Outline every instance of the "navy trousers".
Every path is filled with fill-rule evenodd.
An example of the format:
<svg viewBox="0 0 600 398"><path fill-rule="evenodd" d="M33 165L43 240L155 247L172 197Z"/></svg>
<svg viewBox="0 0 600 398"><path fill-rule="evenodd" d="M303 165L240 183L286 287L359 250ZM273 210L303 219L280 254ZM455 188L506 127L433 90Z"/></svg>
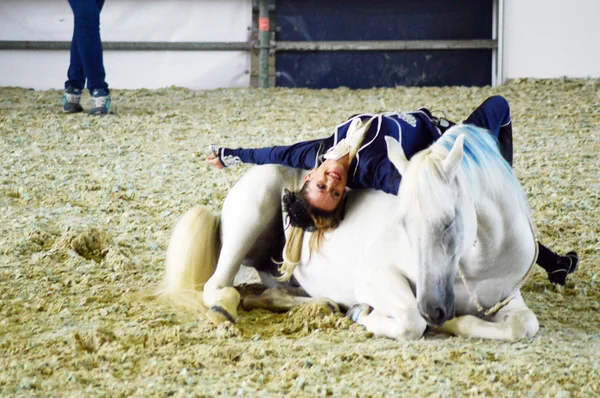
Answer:
<svg viewBox="0 0 600 398"><path fill-rule="evenodd" d="M492 96L487 99L471 113L464 123L472 124L489 130L496 137L498 137L501 127L508 125L511 121L510 116L510 109L507 100L501 96Z"/></svg>
<svg viewBox="0 0 600 398"><path fill-rule="evenodd" d="M74 15L74 29L70 53L70 65L68 71L68 79L65 83L65 88L70 86L79 89L84 89L87 79L87 86L91 93L94 89L104 89L108 91L108 86L105 80L105 71L103 63L103 50L100 35L100 12L104 4L104 0L68 0Z"/></svg>
<svg viewBox="0 0 600 398"><path fill-rule="evenodd" d="M512 125L511 123L510 108L506 99L501 96L492 96L487 99L476 109L472 113L464 122L488 129L497 139L500 151L505 160L512 166L513 160Z"/></svg>

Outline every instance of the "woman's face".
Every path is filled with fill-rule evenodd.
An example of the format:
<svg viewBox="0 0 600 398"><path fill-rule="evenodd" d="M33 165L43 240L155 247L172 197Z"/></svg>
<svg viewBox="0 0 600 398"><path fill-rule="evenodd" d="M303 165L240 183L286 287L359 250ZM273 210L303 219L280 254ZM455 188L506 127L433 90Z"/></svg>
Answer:
<svg viewBox="0 0 600 398"><path fill-rule="evenodd" d="M306 200L311 207L327 212L331 212L337 208L341 202L346 189L348 170L344 163L331 159L324 162L316 169L307 174L305 178L307 185L305 196Z"/></svg>

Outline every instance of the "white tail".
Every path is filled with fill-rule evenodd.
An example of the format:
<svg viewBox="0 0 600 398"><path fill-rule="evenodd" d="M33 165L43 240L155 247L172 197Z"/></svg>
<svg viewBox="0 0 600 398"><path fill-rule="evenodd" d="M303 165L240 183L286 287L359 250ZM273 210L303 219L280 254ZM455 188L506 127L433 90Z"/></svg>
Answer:
<svg viewBox="0 0 600 398"><path fill-rule="evenodd" d="M212 213L201 205L196 205L185 213L178 222L171 237L166 256L166 271L161 286L154 292L155 296L166 299L173 304L194 309L205 309L203 303L201 289L215 271L220 249L219 233L220 223L220 216Z"/></svg>

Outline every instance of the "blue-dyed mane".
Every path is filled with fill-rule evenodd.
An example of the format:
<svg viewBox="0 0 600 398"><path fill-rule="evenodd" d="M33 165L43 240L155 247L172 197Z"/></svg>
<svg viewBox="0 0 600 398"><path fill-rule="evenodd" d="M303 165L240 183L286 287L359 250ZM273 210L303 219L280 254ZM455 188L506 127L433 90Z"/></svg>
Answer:
<svg viewBox="0 0 600 398"><path fill-rule="evenodd" d="M474 183L484 177L486 182L493 185L494 182L501 183L504 178L513 179L515 184L519 185L513 173L511 166L504 160L499 151L497 142L495 138L488 130L468 124L461 124L450 129L435 143L450 151L455 142L457 137L464 134L465 138L464 143L464 154L461 165L468 179ZM435 148L431 149L435 152Z"/></svg>
<svg viewBox="0 0 600 398"><path fill-rule="evenodd" d="M405 196L406 201L404 205L413 210L419 209L425 215L433 215L453 205L449 199L448 188L446 178L440 167L441 161L445 159L459 135L464 135L464 155L457 173L459 183L469 187L470 194L476 202L481 195L496 197L507 194L507 190L513 194L512 203L506 203L507 207L519 206L529 214L529 208L521 186L508 163L501 157L496 140L489 131L472 125L460 124L451 128L435 143L412 158L410 175L404 176L400 191L409 191L410 195ZM412 186L402 186L407 184Z"/></svg>

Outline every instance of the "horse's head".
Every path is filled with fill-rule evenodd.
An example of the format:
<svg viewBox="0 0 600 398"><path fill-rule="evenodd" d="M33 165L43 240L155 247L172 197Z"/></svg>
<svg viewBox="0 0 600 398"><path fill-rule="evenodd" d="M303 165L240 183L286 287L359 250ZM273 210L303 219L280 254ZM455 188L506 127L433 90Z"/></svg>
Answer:
<svg viewBox="0 0 600 398"><path fill-rule="evenodd" d="M431 326L440 326L454 316L454 284L460 257L468 245L464 238L470 223L474 223L476 218L470 197L457 177L464 152L464 136L460 134L449 151L440 145L434 145L414 155L409 162L406 157L401 146L396 140L386 137L389 158L403 177L399 192L399 206L398 221L406 231L418 272L416 283L416 294L419 312Z"/></svg>

